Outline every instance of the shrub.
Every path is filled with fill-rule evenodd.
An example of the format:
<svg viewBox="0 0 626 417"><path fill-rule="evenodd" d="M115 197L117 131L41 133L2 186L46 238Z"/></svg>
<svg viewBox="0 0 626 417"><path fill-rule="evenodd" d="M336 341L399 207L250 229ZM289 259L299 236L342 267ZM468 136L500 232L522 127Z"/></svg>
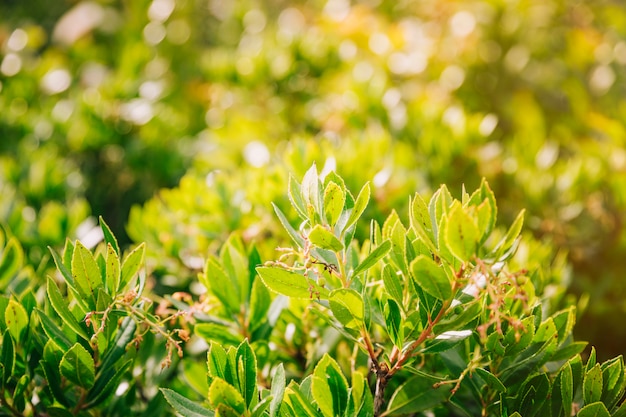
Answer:
<svg viewBox="0 0 626 417"><path fill-rule="evenodd" d="M59 273L47 278L45 289L31 284L19 243L14 239L4 239L0 270L1 297L0 400L5 415L152 415L163 412L164 400L183 416L338 416L414 415L428 411L440 416L464 415L471 416L624 416L626 408L622 399L626 385L622 356L598 364L594 349L585 363L580 354L587 343L574 341L575 306L559 308L549 276L530 268L534 254L523 254L532 239L522 237L523 210L506 230L498 226L496 199L486 180L471 194L463 190L458 200L443 185L428 202L418 193L411 196L406 217L392 211L383 222L369 221L369 234L357 237L372 193L368 182L354 195L334 170L320 177L314 164L300 181L289 175L288 199L298 219L292 222L277 204L273 210L292 243L282 245L273 261L262 258L276 239L245 241L238 232L230 235L214 255L209 255L198 281L201 296L180 292L158 296L152 291L153 275L144 269L145 244L123 254L109 227L100 219L104 242L92 252L79 241L67 241L62 254L50 249Z"/></svg>

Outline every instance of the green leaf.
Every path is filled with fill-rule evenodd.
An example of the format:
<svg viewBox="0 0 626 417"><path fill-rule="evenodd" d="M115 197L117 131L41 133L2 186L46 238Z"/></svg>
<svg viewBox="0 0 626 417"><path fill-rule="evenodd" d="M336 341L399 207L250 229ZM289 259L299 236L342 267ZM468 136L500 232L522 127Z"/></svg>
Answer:
<svg viewBox="0 0 626 417"><path fill-rule="evenodd" d="M477 227L473 219L463 208L460 204L455 204L450 211L444 232L445 245L456 258L463 262L468 261L471 257L475 255L479 235Z"/></svg>
<svg viewBox="0 0 626 417"><path fill-rule="evenodd" d="M268 320L268 311L271 305L272 300L269 291L260 279L255 279L252 286L250 302L250 307L248 313L249 330L253 331L262 326Z"/></svg>
<svg viewBox="0 0 626 417"><path fill-rule="evenodd" d="M420 255L412 262L410 266L413 277L417 285L430 295L440 300L448 300L452 295L452 289L450 281L445 272L445 271L430 258L424 255Z"/></svg>
<svg viewBox="0 0 626 417"><path fill-rule="evenodd" d="M51 253L57 268L62 275L65 279L69 286L74 286L74 281L72 277L71 273L65 265L63 260L60 256L52 247L48 246L48 248Z"/></svg>
<svg viewBox="0 0 626 417"><path fill-rule="evenodd" d="M0 288L5 286L10 280L16 276L23 264L24 255L23 250L18 240L14 237L11 237L4 249L0 258Z"/></svg>
<svg viewBox="0 0 626 417"><path fill-rule="evenodd" d="M584 378L583 385L583 397L585 404L591 404L600 400L602 396L603 386L603 379L602 370L599 363L597 364L589 370L586 374Z"/></svg>
<svg viewBox="0 0 626 417"><path fill-rule="evenodd" d="M353 277L357 276L362 273L366 271L372 267L381 259L388 253L391 248L391 243L389 240L385 240L371 252L368 255L355 269L352 274Z"/></svg>
<svg viewBox="0 0 626 417"><path fill-rule="evenodd" d="M434 238L432 225L430 216L427 205L421 196L416 193L410 203L410 224L420 238L427 244L429 248L434 249Z"/></svg>
<svg viewBox="0 0 626 417"><path fill-rule="evenodd" d="M236 346L241 343L243 337L238 334L234 334L226 325L215 323L198 323L194 328L194 332L199 336L207 341L217 341L226 345Z"/></svg>
<svg viewBox="0 0 626 417"><path fill-rule="evenodd" d="M270 417L275 417L279 415L280 408L284 398L286 381L284 368L281 362L276 369L272 381L271 389L271 393L272 399L270 404L269 411Z"/></svg>
<svg viewBox="0 0 626 417"><path fill-rule="evenodd" d="M495 375L488 371L482 368L476 368L475 371L485 382L490 389L500 392L505 393L507 392L507 388L502 383Z"/></svg>
<svg viewBox="0 0 626 417"><path fill-rule="evenodd" d="M227 357L226 352L222 346L218 343L211 341L207 356L207 362L208 374L211 379L216 377L224 379L227 379L227 373L228 361Z"/></svg>
<svg viewBox="0 0 626 417"><path fill-rule="evenodd" d="M331 227L336 224L343 210L346 198L345 191L337 183L330 181L326 187L324 193L324 214Z"/></svg>
<svg viewBox="0 0 626 417"><path fill-rule="evenodd" d="M281 224L291 238L300 248L304 248L304 240L302 236L293 228L284 214L279 208L278 206L273 203L272 204L275 212ZM303 215L303 218L306 218L306 215Z"/></svg>
<svg viewBox="0 0 626 417"><path fill-rule="evenodd" d="M88 301L90 308L95 309L96 295L97 289L103 285L101 272L91 252L79 241L77 240L72 259L72 274L75 285L80 295Z"/></svg>
<svg viewBox="0 0 626 417"><path fill-rule="evenodd" d="M612 417L604 404L600 402L596 402L587 405L578 412L577 417Z"/></svg>
<svg viewBox="0 0 626 417"><path fill-rule="evenodd" d="M329 294L328 290L320 286L314 281L299 274L283 269L271 267L258 267L257 271L263 282L269 289L277 293L285 295L289 297L305 299L327 299Z"/></svg>
<svg viewBox="0 0 626 417"><path fill-rule="evenodd" d="M571 416L574 391L572 368L568 362L562 368L558 376L560 384L562 401L564 413L565 417Z"/></svg>
<svg viewBox="0 0 626 417"><path fill-rule="evenodd" d="M23 306L15 300L11 299L4 313L5 322L8 330L16 343L20 343L22 334L28 326L29 322L27 313Z"/></svg>
<svg viewBox="0 0 626 417"><path fill-rule="evenodd" d="M167 401L175 411L184 417L212 417L215 415L213 411L207 409L197 404L185 397L172 390L165 388L160 388L160 389Z"/></svg>
<svg viewBox="0 0 626 417"><path fill-rule="evenodd" d="M330 250L336 252L343 250L343 245L339 239L331 232L320 225L316 225L310 232L308 236L309 241L314 245L322 249Z"/></svg>
<svg viewBox="0 0 626 417"><path fill-rule="evenodd" d="M603 376L603 394L601 399L603 403L607 405L608 409L614 407L624 394L625 386L625 379L623 358L621 355L616 358L609 360L601 365Z"/></svg>
<svg viewBox="0 0 626 417"><path fill-rule="evenodd" d="M404 341L401 310L394 299L388 299L383 311L386 324L386 328L391 340L397 348L402 349Z"/></svg>
<svg viewBox="0 0 626 417"><path fill-rule="evenodd" d="M342 231L343 232L347 231L352 225L354 225L361 216L365 210L369 201L370 197L370 188L369 182L364 185L356 199L348 220L345 225Z"/></svg>
<svg viewBox="0 0 626 417"><path fill-rule="evenodd" d="M56 284L52 278L48 276L47 281L47 291L48 297L53 308L67 326L84 339L88 341L89 338L85 330L71 312L64 298Z"/></svg>
<svg viewBox="0 0 626 417"><path fill-rule="evenodd" d="M216 377L210 384L208 397L209 401L214 408L216 408L221 405L225 405L231 408L240 415L243 415L246 409L244 399L237 389L224 380Z"/></svg>
<svg viewBox="0 0 626 417"><path fill-rule="evenodd" d="M57 324L41 310L36 310L39 315L42 327L45 333L48 337L51 340L60 348L64 351L67 351L71 347L73 343Z"/></svg>
<svg viewBox="0 0 626 417"><path fill-rule="evenodd" d="M502 240L498 244L495 249L496 254L497 252L496 258L499 258L511 248L520 234L523 226L525 210L521 210L520 212Z"/></svg>
<svg viewBox="0 0 626 417"><path fill-rule="evenodd" d="M3 388L12 376L14 369L15 361L16 357L15 354L15 350L13 340L9 332L5 332L2 339L2 343L0 353L0 366L2 370L2 375L0 375L0 388Z"/></svg>
<svg viewBox="0 0 626 417"><path fill-rule="evenodd" d="M382 415L386 416L417 413L430 409L446 401L450 393L451 388L449 384L436 388L432 386L436 383L441 381L436 378L423 374L418 374L410 378L397 388L389 401L387 409Z"/></svg>
<svg viewBox="0 0 626 417"><path fill-rule="evenodd" d="M119 386L122 379L130 368L133 362L130 358L116 371L114 368L101 369L96 378L94 385L87 395L87 407L94 407L102 403L111 397L115 392Z"/></svg>
<svg viewBox="0 0 626 417"><path fill-rule="evenodd" d="M239 390L243 397L246 405L246 408L249 409L252 402L258 394L257 391L257 367L256 358L246 338L237 348L236 359L238 372Z"/></svg>
<svg viewBox="0 0 626 417"><path fill-rule="evenodd" d="M99 216L99 223L102 230L105 241L107 245L111 245L112 249L115 251L116 255L120 256L120 249L116 238L112 232L109 227L105 222L102 216Z"/></svg>
<svg viewBox="0 0 626 417"><path fill-rule="evenodd" d="M312 392L316 402L325 417L343 416L348 402L348 385L344 375L336 362L327 354L324 355L315 368L313 373Z"/></svg>
<svg viewBox="0 0 626 417"><path fill-rule="evenodd" d="M64 354L60 364L60 371L63 376L73 383L83 388L89 389L94 385L95 377L95 370L93 358L83 346L78 343L76 343Z"/></svg>
<svg viewBox="0 0 626 417"><path fill-rule="evenodd" d="M302 193L301 185L292 174L289 174L288 193L289 199L292 205L299 215L303 220L307 218L307 213L306 204L303 198Z"/></svg>
<svg viewBox="0 0 626 417"><path fill-rule="evenodd" d="M120 286L120 262L118 254L114 247L109 243L107 244L106 265L106 274L105 287L110 295L116 296Z"/></svg>
<svg viewBox="0 0 626 417"><path fill-rule="evenodd" d="M348 328L356 329L362 327L364 323L364 303L360 294L356 291L352 289L341 288L331 292L329 296L329 301L330 307L335 317L341 323Z"/></svg>
<svg viewBox="0 0 626 417"><path fill-rule="evenodd" d="M395 299L399 306L403 306L403 286L400 277L399 273L394 272L393 267L387 264L383 268L382 275L384 286L389 295Z"/></svg>
<svg viewBox="0 0 626 417"><path fill-rule="evenodd" d="M119 359L123 357L126 352L127 345L133 340L137 324L133 318L129 316L124 318L117 331L115 338L107 350L102 359L102 362L100 366L101 369L108 369L114 367Z"/></svg>
<svg viewBox="0 0 626 417"><path fill-rule="evenodd" d="M121 279L119 289L121 291L130 283L132 278L136 275L144 261L145 249L145 243L142 243L139 245L126 256L122 264L121 273Z"/></svg>

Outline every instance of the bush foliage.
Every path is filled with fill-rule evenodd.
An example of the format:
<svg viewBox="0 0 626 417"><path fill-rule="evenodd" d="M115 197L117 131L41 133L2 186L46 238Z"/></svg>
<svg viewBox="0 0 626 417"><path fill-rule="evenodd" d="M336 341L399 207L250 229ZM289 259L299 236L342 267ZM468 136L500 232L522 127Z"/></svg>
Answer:
<svg viewBox="0 0 626 417"><path fill-rule="evenodd" d="M432 408L436 415L572 415L620 415L626 331L616 324L623 317L626 192L626 108L623 103L626 56L626 14L618 3L550 1L410 1L202 2L170 0L48 2L4 3L0 19L0 328L2 335L1 414L120 415L166 412L166 400L182 413L325 415L370 413L417 413ZM576 337L591 340L599 351L586 349L571 336L577 318ZM431 397L417 398L433 384L441 385ZM337 404L325 395L340 392Z"/></svg>

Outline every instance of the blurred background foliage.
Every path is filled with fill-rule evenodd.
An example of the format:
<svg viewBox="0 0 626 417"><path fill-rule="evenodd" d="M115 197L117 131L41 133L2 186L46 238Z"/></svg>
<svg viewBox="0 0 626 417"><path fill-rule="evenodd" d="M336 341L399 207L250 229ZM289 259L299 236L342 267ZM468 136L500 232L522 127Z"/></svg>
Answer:
<svg viewBox="0 0 626 417"><path fill-rule="evenodd" d="M522 207L527 209L526 230L537 238L538 258L558 266L555 292L567 287L571 298L586 294L590 300L576 336L598 346L599 355L606 358L626 352L626 328L618 325L626 315L626 64L626 11L620 1L514 0L451 1L247 0L170 0L28 1L5 0L0 7L0 219L8 233L21 241L27 261L37 272L52 267L45 246L62 247L66 236L86 240L101 214L124 244L146 241L158 291L187 289L196 278L208 253L215 253L233 230L257 245L263 259L269 259L285 237L271 209L271 200L292 217L285 193L289 171L299 179L314 160L321 170L338 170L353 191L371 179L375 201L365 214L381 220L393 209L405 213L409 195L417 190L427 196L443 182L459 196L462 184L472 191L485 176L497 195L501 223L509 225Z"/></svg>

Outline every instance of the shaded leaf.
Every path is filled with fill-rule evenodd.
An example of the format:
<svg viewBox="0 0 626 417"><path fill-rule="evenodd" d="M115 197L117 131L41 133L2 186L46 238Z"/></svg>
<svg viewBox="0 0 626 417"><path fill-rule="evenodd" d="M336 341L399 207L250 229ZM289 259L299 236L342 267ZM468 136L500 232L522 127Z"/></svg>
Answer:
<svg viewBox="0 0 626 417"><path fill-rule="evenodd" d="M433 385L441 380L424 374L419 374L411 377L396 389L389 401L387 409L382 415L386 416L416 413L430 409L446 401L450 393L451 388L449 384L435 388Z"/></svg>
<svg viewBox="0 0 626 417"><path fill-rule="evenodd" d="M71 312L64 298L56 284L52 278L48 277L47 280L47 291L48 297L53 308L67 326L84 339L89 341L89 338L86 332L75 317Z"/></svg>
<svg viewBox="0 0 626 417"><path fill-rule="evenodd" d="M60 371L62 375L73 383L83 388L89 389L93 386L95 379L95 370L93 358L83 346L78 343L76 343L64 354L60 364Z"/></svg>
<svg viewBox="0 0 626 417"><path fill-rule="evenodd" d="M197 404L185 397L170 389L164 388L160 388L161 391L169 404L179 413L184 417L212 417L215 415L213 411L207 409Z"/></svg>

